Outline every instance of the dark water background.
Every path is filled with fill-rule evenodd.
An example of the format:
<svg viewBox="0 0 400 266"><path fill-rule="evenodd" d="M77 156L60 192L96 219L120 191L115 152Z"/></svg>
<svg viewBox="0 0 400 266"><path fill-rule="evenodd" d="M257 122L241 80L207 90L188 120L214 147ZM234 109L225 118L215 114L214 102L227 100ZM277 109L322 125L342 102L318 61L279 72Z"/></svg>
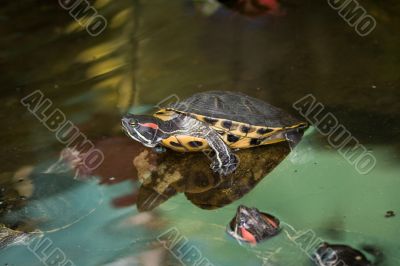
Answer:
<svg viewBox="0 0 400 266"><path fill-rule="evenodd" d="M221 7L212 14L202 13L205 3L200 1L128 0L114 1L100 0L91 2L108 21L107 29L96 37L92 37L55 1L4 1L0 11L0 73L1 94L0 117L2 128L0 135L0 187L12 192L16 176L27 169L37 169L57 159L64 146L20 102L21 98L38 89L93 141L123 137L120 127L120 117L132 107L138 109L153 105L174 94L182 99L196 92L214 89L240 91L267 101L296 115L291 104L310 92L366 147L378 158L376 168L366 176L360 175L333 149L329 149L325 139L317 133L307 136L297 149L298 153L284 162L239 203L271 210L292 226L303 230L312 229L324 238L353 245L374 244L384 251L387 265L399 265L399 217L383 218L387 210L400 212L398 190L399 186L400 80L400 4L396 1L360 1L361 5L377 20L377 27L367 36L361 37L324 1L288 1L284 4L285 15L250 18ZM216 265L238 265L241 260L248 265L262 265L263 248L253 250L241 247L223 235L224 226L233 214L238 202L217 211L203 211L192 205L181 195L164 206L160 214L169 226L176 226ZM95 217L82 222L80 228L69 228L49 236L75 260L77 265L98 265L146 250L143 245L133 245L128 238L120 241L118 252L109 248L120 237L118 230L98 240L94 229L86 238L85 254L81 254L80 235L89 228L96 228L100 224L118 224L118 217L134 213L135 209L114 210L108 209L102 213L100 208ZM266 249L284 247L277 257L280 263L271 265L307 265L307 259L296 247L278 240L262 246ZM9 248L1 253L0 261L12 265L27 265L18 248ZM12 205L3 204L2 215L20 202L11 200ZM13 193L2 193L3 202L8 202ZM26 255L32 265L39 265L34 256ZM114 158L130 156L123 152L114 152ZM76 196L72 202L94 202ZM106 215L112 215L113 221L100 220ZM89 186L94 196L98 195L97 188ZM131 189L127 184L114 190Z"/></svg>

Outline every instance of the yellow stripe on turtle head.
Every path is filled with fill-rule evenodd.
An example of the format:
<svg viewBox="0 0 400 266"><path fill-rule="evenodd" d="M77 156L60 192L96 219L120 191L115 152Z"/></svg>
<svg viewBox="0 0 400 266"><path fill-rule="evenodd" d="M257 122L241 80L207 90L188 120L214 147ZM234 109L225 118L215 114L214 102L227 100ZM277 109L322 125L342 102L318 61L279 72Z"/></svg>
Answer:
<svg viewBox="0 0 400 266"><path fill-rule="evenodd" d="M161 109L152 115L155 117L161 119L159 120L168 121L174 118L177 113L175 111L166 109Z"/></svg>

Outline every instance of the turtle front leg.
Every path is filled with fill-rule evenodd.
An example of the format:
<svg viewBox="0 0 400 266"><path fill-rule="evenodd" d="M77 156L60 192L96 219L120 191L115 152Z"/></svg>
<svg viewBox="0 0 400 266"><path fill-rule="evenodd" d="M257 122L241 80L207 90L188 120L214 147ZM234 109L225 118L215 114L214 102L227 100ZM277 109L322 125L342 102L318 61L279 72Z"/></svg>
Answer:
<svg viewBox="0 0 400 266"><path fill-rule="evenodd" d="M159 153L159 154L164 153L166 152L166 148L165 147L160 145L157 145L153 148L154 152Z"/></svg>
<svg viewBox="0 0 400 266"><path fill-rule="evenodd" d="M224 142L218 133L206 124L190 117L187 116L176 120L172 120L173 123L177 125L178 131L174 131L181 134L185 134L196 137L205 138L209 145L211 149L215 152L215 156L212 158L211 169L215 172L221 175L228 175L235 171L238 165L238 158L230 149Z"/></svg>
<svg viewBox="0 0 400 266"><path fill-rule="evenodd" d="M239 161L238 158L224 142L216 132L210 131L206 136L206 140L211 148L215 153L214 157L212 158L211 169L215 172L221 175L225 176L230 174L236 170Z"/></svg>

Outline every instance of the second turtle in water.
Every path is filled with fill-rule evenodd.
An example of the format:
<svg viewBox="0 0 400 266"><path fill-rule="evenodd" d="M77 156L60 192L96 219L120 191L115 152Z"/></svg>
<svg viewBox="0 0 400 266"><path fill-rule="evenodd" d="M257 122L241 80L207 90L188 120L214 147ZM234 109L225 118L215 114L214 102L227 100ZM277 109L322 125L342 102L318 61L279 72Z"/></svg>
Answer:
<svg viewBox="0 0 400 266"><path fill-rule="evenodd" d="M346 245L334 244L329 244L324 242L319 246L313 255L313 258L315 265L322 266L340 266L344 265L353 266L370 266L375 265L370 262L360 251Z"/></svg>
<svg viewBox="0 0 400 266"><path fill-rule="evenodd" d="M287 140L296 143L302 135L302 131L308 124L294 118L282 110L262 101L238 92L220 91L209 91L196 94L180 102L171 104L152 115L139 115L127 114L122 119L122 127L130 137L148 147L157 147L164 146L180 152L198 151L211 149L216 154L212 158L211 170L223 175L227 175L231 173L237 168L238 160L230 148L247 148L262 145L270 144Z"/></svg>
<svg viewBox="0 0 400 266"><path fill-rule="evenodd" d="M242 241L247 242L253 245L261 241L271 237L279 233L279 227L280 221L275 217L269 214L260 211L256 208L251 208L241 205L237 209L236 215L230 222L227 228L227 232L232 236L238 240Z"/></svg>

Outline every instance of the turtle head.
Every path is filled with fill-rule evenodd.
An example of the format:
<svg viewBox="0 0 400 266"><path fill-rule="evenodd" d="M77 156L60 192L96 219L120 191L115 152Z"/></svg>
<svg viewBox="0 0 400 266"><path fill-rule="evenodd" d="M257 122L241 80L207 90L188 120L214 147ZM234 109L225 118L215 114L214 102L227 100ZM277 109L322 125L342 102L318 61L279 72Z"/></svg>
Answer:
<svg viewBox="0 0 400 266"><path fill-rule="evenodd" d="M126 134L133 139L139 142L148 147L154 147L158 145L163 138L164 133L160 129L160 125L162 121L152 116L147 115L143 115L125 114L122 119L122 127Z"/></svg>
<svg viewBox="0 0 400 266"><path fill-rule="evenodd" d="M241 205L237 209L235 217L231 220L230 225L230 229L240 236L244 240L248 242L253 244L271 236L276 235L279 231L279 220L271 215L261 212L256 208L251 208Z"/></svg>
<svg viewBox="0 0 400 266"><path fill-rule="evenodd" d="M250 208L243 205L239 205L237 209L236 216L236 221L238 226L241 227L249 228L251 226L257 225L263 222L259 211L255 208Z"/></svg>

